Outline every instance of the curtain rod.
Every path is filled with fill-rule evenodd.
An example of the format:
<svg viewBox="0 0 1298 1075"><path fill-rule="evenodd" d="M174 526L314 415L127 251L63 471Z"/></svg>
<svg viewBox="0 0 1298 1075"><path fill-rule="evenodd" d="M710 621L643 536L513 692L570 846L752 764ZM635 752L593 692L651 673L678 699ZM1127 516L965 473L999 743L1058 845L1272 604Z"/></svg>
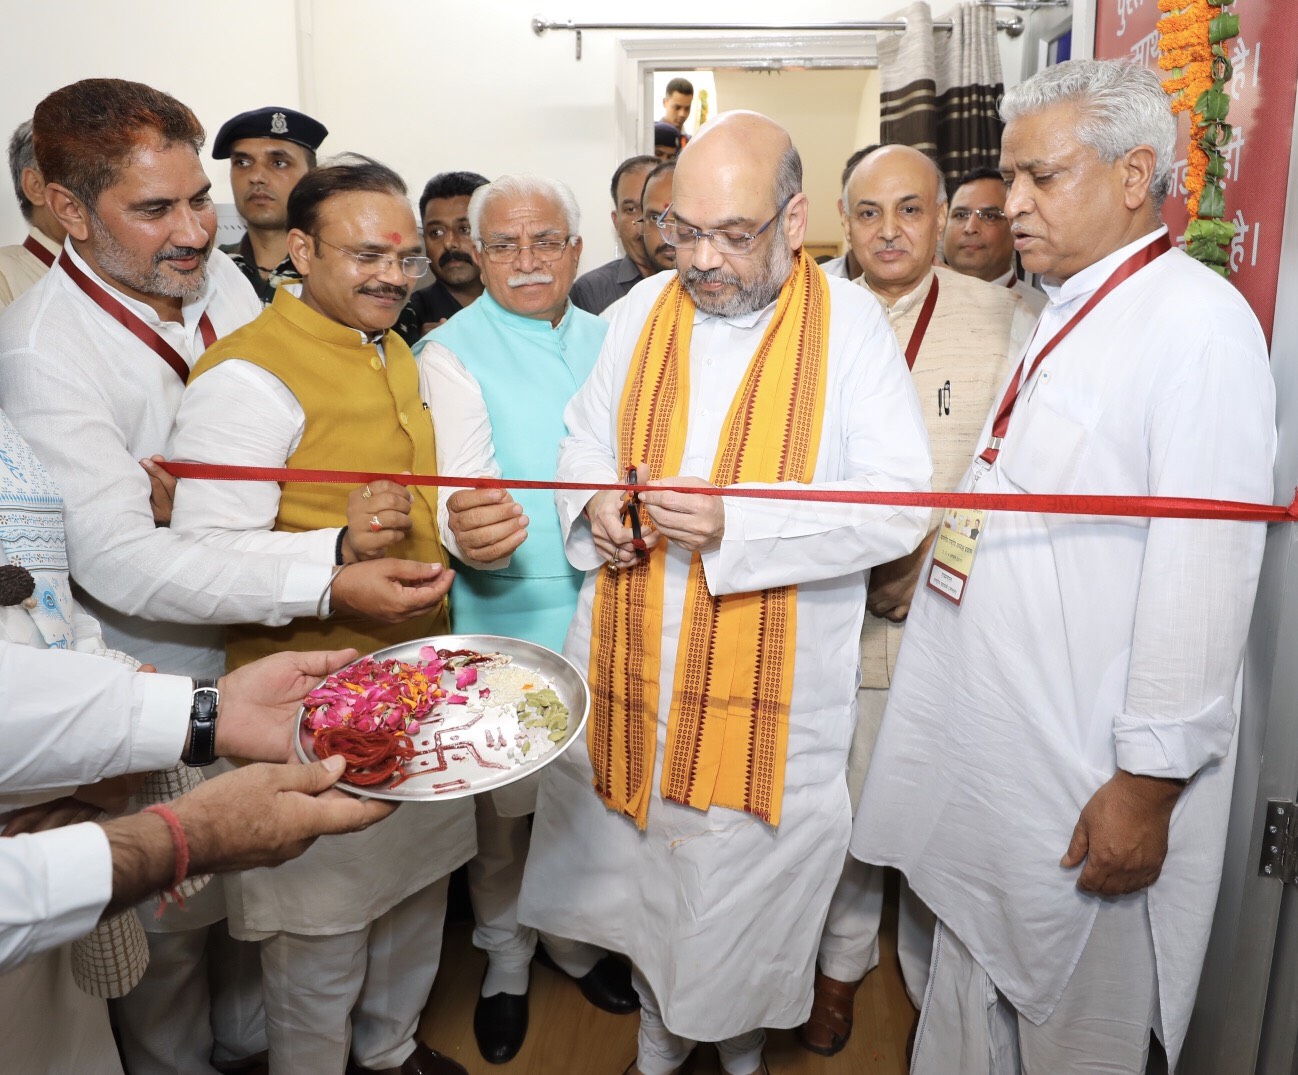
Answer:
<svg viewBox="0 0 1298 1075"><path fill-rule="evenodd" d="M531 21L532 30L539 37L549 30L569 30L576 34L576 58L580 61L582 32L586 30L717 31L801 31L870 32L903 31L908 27L905 18L876 21L805 23L721 23L707 24L685 23L584 22L552 20L537 15ZM1068 7L1070 0L1017 0L1007 4L988 4L984 6L1000 6L1031 10L1040 7ZM1014 39L1023 33L1024 23L1022 17L1014 16L1007 19L997 19L996 28ZM950 19L933 21L933 29L951 31L954 25Z"/></svg>

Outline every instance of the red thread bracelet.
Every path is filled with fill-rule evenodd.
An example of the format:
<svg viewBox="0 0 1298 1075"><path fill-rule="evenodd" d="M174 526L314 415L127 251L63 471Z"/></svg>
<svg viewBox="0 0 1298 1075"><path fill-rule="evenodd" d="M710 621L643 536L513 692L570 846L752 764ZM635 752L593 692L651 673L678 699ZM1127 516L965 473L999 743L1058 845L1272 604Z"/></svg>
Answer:
<svg viewBox="0 0 1298 1075"><path fill-rule="evenodd" d="M155 804L144 808L143 813L152 813L158 816L167 824L171 838L175 860L175 871L168 889L159 895L159 904L155 917L161 919L166 908L167 896L182 909L185 905L185 900L179 889L180 884L184 881L188 873L190 855L187 838L182 823L174 812L167 805Z"/></svg>

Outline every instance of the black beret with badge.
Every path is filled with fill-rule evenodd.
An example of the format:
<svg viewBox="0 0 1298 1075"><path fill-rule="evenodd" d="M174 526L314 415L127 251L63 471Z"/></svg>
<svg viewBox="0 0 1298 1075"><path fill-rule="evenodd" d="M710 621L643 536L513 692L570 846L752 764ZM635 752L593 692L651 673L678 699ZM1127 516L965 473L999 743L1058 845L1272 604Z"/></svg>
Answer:
<svg viewBox="0 0 1298 1075"><path fill-rule="evenodd" d="M217 160L228 159L231 155L233 143L244 138L266 138L279 139L295 143L315 152L328 134L327 128L315 119L295 110L272 106L239 114L224 123L218 132L212 146L212 157Z"/></svg>

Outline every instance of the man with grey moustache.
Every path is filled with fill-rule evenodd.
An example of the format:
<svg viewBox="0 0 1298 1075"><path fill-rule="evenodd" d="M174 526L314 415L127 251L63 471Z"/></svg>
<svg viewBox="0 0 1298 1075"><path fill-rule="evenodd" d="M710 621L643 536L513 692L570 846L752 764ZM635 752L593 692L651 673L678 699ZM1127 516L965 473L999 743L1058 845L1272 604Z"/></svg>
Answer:
<svg viewBox="0 0 1298 1075"><path fill-rule="evenodd" d="M487 443L495 455L488 475L547 481L554 477L565 406L589 375L604 339L606 324L569 301L581 249L579 210L570 189L557 181L515 174L475 190L467 209L485 294L418 344L421 394L433 413L440 473L477 475L474 446ZM459 560L452 626L456 632L515 635L560 651L575 607L583 573L567 563L552 493L540 490L518 493L516 501L501 490L460 490L441 500L441 529ZM537 945L537 932L518 922L517 903L529 841L528 815L535 807L536 784L530 781L476 800L478 853L467 868L475 918L474 944L488 952L488 965L475 1010L474 1027L480 1052L491 1063L507 1063L523 1045L528 1023L529 966ZM614 1013L629 1013L639 1006L626 967L601 949L543 936L549 959L576 981L590 1002Z"/></svg>

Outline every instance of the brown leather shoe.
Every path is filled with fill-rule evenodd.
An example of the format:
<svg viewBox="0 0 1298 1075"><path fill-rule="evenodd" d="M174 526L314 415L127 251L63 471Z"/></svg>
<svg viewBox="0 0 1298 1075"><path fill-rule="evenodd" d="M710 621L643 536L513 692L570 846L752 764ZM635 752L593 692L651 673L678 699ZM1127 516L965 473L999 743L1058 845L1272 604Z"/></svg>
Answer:
<svg viewBox="0 0 1298 1075"><path fill-rule="evenodd" d="M796 1035L801 1045L811 1052L825 1056L833 1056L842 1050L850 1038L853 1021L854 999L861 982L843 982L830 978L817 970L815 975L813 1006L807 1022L797 1029Z"/></svg>
<svg viewBox="0 0 1298 1075"><path fill-rule="evenodd" d="M374 1069L366 1068L354 1062L348 1068L349 1075L468 1075L465 1068L450 1058L434 1051L422 1042L417 1042L415 1049L400 1067L385 1069Z"/></svg>

